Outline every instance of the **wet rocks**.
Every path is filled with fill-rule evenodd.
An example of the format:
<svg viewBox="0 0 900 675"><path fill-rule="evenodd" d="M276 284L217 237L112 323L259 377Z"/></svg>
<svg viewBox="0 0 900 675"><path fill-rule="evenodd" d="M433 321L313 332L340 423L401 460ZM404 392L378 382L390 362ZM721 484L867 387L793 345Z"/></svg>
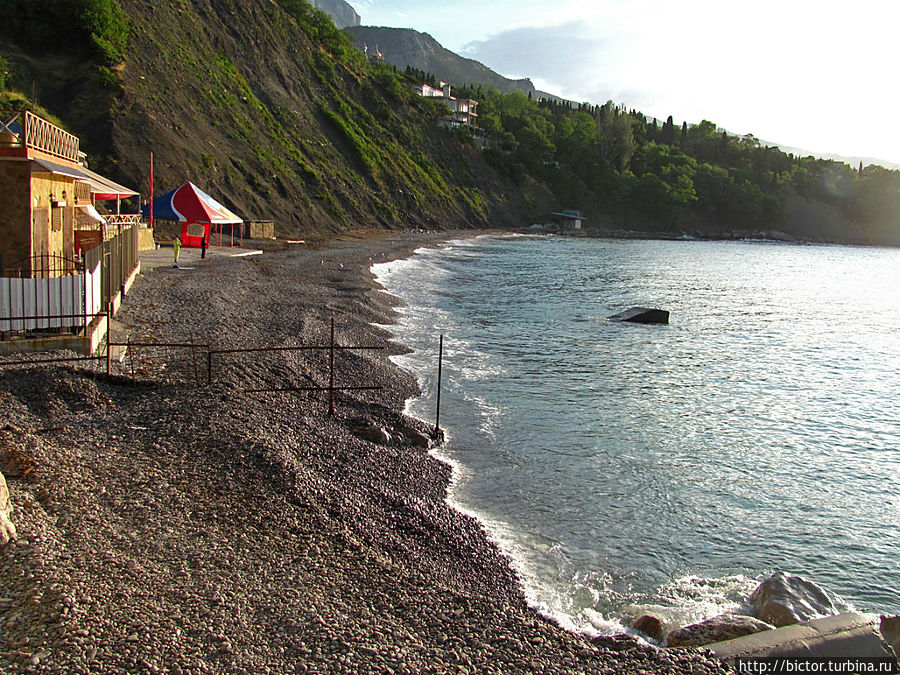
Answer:
<svg viewBox="0 0 900 675"><path fill-rule="evenodd" d="M429 449L433 444L432 439L424 433L416 429L409 427L403 427L400 431L404 440L408 443L416 447L424 449Z"/></svg>
<svg viewBox="0 0 900 675"><path fill-rule="evenodd" d="M749 599L749 603L755 617L775 626L780 627L816 618L838 614L840 610L824 590L814 583L803 578L778 571L764 581L754 590Z"/></svg>
<svg viewBox="0 0 900 675"><path fill-rule="evenodd" d="M730 614L724 614L674 630L667 635L666 642L668 647L692 647L701 646L773 629L773 625L749 616Z"/></svg>
<svg viewBox="0 0 900 675"><path fill-rule="evenodd" d="M662 620L657 616L650 614L644 614L637 618L632 625L633 629L643 633L655 640L659 641L663 639L663 635L664 629Z"/></svg>

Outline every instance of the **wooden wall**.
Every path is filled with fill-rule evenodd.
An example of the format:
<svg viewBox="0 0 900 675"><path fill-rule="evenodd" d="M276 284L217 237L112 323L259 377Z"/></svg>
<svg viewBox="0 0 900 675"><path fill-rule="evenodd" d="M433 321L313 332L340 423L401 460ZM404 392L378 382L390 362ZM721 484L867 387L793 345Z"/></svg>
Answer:
<svg viewBox="0 0 900 675"><path fill-rule="evenodd" d="M30 174L29 161L0 161L0 256L2 256L2 266L19 265L31 256L31 235L29 229L31 218L30 189Z"/></svg>

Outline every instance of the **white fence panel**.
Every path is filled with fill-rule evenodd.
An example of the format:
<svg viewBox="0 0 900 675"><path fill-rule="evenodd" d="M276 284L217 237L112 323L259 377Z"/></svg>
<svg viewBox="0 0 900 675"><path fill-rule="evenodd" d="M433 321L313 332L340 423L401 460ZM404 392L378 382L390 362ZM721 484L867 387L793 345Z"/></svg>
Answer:
<svg viewBox="0 0 900 675"><path fill-rule="evenodd" d="M84 284L84 298L87 309L88 322L101 313L103 305L102 294L102 277L100 260L97 262L93 270L87 272L87 278ZM84 325L83 319L80 325Z"/></svg>
<svg viewBox="0 0 900 675"><path fill-rule="evenodd" d="M60 328L84 327L86 318L88 322L101 312L102 303L100 262L92 270L82 274L46 279L0 278L0 331L33 330Z"/></svg>

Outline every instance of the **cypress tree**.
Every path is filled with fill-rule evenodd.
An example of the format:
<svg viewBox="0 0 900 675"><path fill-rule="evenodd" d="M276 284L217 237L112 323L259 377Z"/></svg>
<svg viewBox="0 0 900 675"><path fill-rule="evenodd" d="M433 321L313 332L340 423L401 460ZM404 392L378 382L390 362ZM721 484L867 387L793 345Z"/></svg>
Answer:
<svg viewBox="0 0 900 675"><path fill-rule="evenodd" d="M672 116L670 115L662 126L661 135L661 143L670 146L674 145L674 124Z"/></svg>

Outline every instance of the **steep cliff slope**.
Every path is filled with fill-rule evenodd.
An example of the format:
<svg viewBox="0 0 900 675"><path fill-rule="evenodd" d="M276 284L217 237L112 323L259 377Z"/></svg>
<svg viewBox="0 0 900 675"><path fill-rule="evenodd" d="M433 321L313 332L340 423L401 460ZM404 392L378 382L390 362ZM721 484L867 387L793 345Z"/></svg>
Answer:
<svg viewBox="0 0 900 675"><path fill-rule="evenodd" d="M157 158L156 184L162 191L190 177L225 198L246 218L275 217L281 228L295 232L336 231L356 226L398 227L417 224L432 227L489 222L488 198L457 188L459 175L482 166L477 153L458 144L429 119L430 111L404 91L384 89L394 81L373 75L364 60L338 42L317 44L278 4L264 0L195 0L175 9L160 10L137 0L124 0L135 29L126 66L122 72L122 90L111 138L123 175L146 177L147 153L152 150ZM481 176L471 184L490 184L489 176Z"/></svg>
<svg viewBox="0 0 900 675"><path fill-rule="evenodd" d="M288 234L340 231L356 227L451 227L516 222L533 198L501 178L484 163L477 148L436 124L441 111L434 103L416 98L387 65L372 68L333 25L304 17L303 3L266 0L196 0L161 3L119 0L131 27L125 62L111 68L96 68L62 54L11 54L20 86L31 79L43 94L41 102L79 136L97 168L149 195L149 154L154 152L157 195L190 179L247 219L275 218L277 229ZM550 206L546 190L534 190L534 208L539 212ZM8 54L15 46L0 46Z"/></svg>

